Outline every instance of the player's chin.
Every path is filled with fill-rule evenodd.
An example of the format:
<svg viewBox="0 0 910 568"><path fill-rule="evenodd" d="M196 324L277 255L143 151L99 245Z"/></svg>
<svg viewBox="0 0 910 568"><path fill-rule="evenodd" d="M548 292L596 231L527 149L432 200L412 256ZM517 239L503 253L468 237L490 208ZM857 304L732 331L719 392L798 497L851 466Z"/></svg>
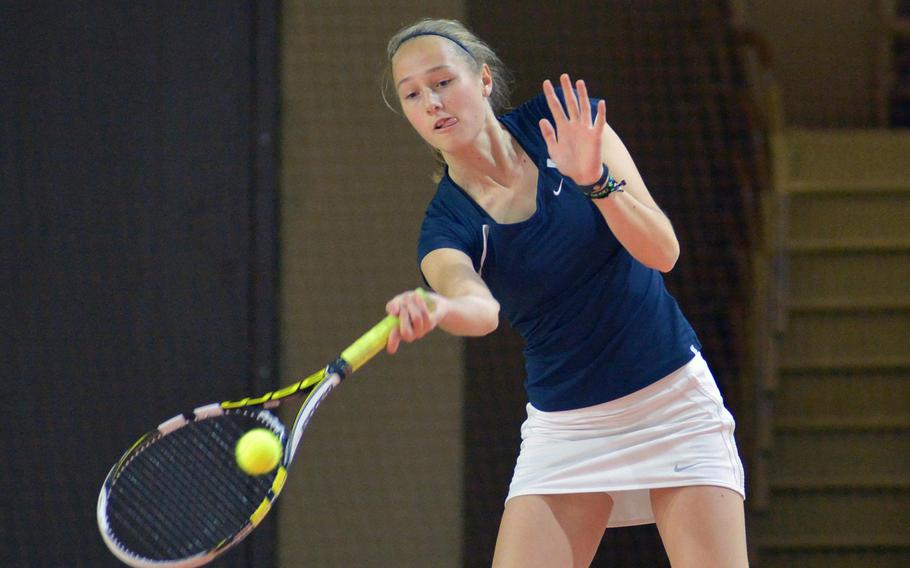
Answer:
<svg viewBox="0 0 910 568"><path fill-rule="evenodd" d="M432 147L437 150L444 153L453 153L465 147L470 145L470 141L465 139L459 132L439 132L434 130L427 133L423 136L424 140Z"/></svg>

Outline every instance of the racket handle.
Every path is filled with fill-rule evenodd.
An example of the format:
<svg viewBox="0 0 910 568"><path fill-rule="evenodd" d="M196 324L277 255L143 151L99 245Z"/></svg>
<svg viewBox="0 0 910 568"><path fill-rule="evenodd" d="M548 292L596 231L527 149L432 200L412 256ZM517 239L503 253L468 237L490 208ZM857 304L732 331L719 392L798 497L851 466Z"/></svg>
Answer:
<svg viewBox="0 0 910 568"><path fill-rule="evenodd" d="M399 324L399 317L388 315L341 353L341 358L349 364L353 373L378 353L386 346L390 334ZM434 306L427 293L421 288L414 290L423 297L428 307L432 311Z"/></svg>

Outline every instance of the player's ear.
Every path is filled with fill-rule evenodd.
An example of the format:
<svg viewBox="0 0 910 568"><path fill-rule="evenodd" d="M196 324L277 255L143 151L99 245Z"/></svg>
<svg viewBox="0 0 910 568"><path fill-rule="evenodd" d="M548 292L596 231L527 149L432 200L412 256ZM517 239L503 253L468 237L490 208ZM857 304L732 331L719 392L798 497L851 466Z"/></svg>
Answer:
<svg viewBox="0 0 910 568"><path fill-rule="evenodd" d="M493 85L493 80L492 73L488 65L484 63L481 70L481 77L482 93L484 97L489 97L492 91Z"/></svg>

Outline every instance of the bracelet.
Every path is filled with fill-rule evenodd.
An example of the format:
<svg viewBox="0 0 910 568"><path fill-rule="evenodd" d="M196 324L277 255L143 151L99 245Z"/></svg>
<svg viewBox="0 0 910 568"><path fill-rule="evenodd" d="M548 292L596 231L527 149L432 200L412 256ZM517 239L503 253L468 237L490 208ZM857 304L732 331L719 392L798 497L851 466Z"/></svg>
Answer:
<svg viewBox="0 0 910 568"><path fill-rule="evenodd" d="M585 194L591 199L601 199L609 196L610 194L618 192L624 192L622 186L626 185L626 181L621 179L618 183L611 175L608 175L606 183L598 190Z"/></svg>
<svg viewBox="0 0 910 568"><path fill-rule="evenodd" d="M602 174L599 180L593 184L589 185L577 185L578 189L582 191L585 195L590 197L592 193L595 193L599 191L603 188L610 178L609 168L606 164L602 164Z"/></svg>

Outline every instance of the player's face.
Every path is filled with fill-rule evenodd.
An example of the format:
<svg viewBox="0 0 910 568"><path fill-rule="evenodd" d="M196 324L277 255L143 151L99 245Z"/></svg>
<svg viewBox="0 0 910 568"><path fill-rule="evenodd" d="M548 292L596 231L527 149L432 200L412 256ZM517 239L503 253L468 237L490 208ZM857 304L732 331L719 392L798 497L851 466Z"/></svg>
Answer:
<svg viewBox="0 0 910 568"><path fill-rule="evenodd" d="M458 52L461 48L446 39L435 36L421 36L405 42L394 56L392 69L399 99L405 115L415 129L430 145L443 151L454 151L472 141L482 127L485 115L489 108L485 95L490 89L489 71L485 68L481 73L475 72L462 54Z"/></svg>

